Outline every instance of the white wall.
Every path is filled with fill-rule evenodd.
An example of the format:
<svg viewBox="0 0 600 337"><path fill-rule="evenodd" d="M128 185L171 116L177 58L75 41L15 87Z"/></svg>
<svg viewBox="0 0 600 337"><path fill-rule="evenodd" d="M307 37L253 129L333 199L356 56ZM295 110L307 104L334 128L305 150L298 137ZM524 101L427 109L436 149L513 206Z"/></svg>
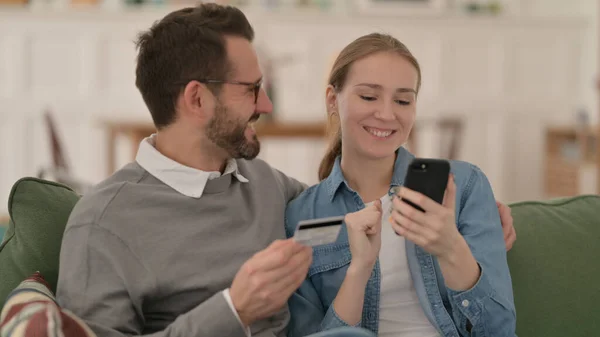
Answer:
<svg viewBox="0 0 600 337"><path fill-rule="evenodd" d="M332 56L345 44L361 34L376 30L389 32L406 42L423 64L424 88L419 104L419 119L457 113L468 121L462 158L481 166L489 177L498 198L507 201L542 198L542 132L544 124L570 122L575 108L583 104L596 111L592 81L596 72L596 18L589 8L597 6L590 1L568 1L578 9L565 17L558 1L539 1L531 3L541 18L405 18L401 19L369 17L354 18L317 16L249 14L257 32L257 44L280 56L294 55L295 61L279 70L278 75L287 80L278 96L283 99L278 117L290 121L323 119L323 84ZM0 12L0 168L0 214L5 210L9 188L16 179L26 175L34 175L39 168L50 164L49 145L41 114L49 106L55 113L75 175L92 182L105 178L106 135L99 122L108 118L150 120L135 86L133 70L135 54L132 41L138 31L146 28L165 13L50 13ZM315 183L318 160L324 148L321 142L266 141L261 156L283 171L308 183ZM129 158L128 143L121 147L120 164Z"/></svg>
<svg viewBox="0 0 600 337"><path fill-rule="evenodd" d="M564 17L583 18L589 21L589 26L585 34L585 45L588 46L585 51L581 56L580 63L581 81L580 85L582 90L579 98L581 106L590 112L592 122L597 123L599 118L598 95L595 85L596 80L599 75L597 70L598 60L598 43L600 40L598 24L599 2L595 0L521 0L525 5L525 12L538 17Z"/></svg>

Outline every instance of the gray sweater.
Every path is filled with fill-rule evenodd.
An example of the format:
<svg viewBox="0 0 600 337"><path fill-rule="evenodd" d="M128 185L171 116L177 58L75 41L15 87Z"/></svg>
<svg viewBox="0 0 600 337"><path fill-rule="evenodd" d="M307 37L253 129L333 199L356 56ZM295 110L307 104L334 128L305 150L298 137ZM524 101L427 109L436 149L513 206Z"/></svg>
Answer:
<svg viewBox="0 0 600 337"><path fill-rule="evenodd" d="M239 172L250 181L243 184L230 174L208 181L201 198L192 198L179 193L150 174L136 163L129 164L82 198L75 207L69 219L62 244L57 294L59 304L83 319L99 337L134 335L193 337L198 336L245 337L246 333L226 301L221 291L229 287L237 271L245 261L277 239L284 239L284 214L287 203L298 195L305 186L274 169L261 160L237 160ZM284 336L289 318L288 307L269 319L257 322L251 326L252 336Z"/></svg>

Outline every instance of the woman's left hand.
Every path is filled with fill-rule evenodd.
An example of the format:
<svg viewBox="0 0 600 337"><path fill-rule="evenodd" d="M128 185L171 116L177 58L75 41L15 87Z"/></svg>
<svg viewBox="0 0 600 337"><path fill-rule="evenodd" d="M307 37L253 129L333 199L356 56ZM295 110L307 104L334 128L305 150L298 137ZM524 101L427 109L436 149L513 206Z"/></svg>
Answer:
<svg viewBox="0 0 600 337"><path fill-rule="evenodd" d="M460 240L464 240L458 230L455 223L455 212L456 186L452 175L450 174L442 205L424 195L418 192L402 187L397 195L393 200L393 208L390 221L395 232L423 248L429 253L439 258L450 257L454 252L455 248L459 246ZM400 199L408 200L422 208L425 212L417 209Z"/></svg>

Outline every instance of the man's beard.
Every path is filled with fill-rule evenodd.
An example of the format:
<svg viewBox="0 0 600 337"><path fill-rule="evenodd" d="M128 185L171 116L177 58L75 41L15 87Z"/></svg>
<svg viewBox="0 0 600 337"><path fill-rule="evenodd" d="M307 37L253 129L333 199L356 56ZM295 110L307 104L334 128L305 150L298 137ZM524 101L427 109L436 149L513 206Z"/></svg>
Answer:
<svg viewBox="0 0 600 337"><path fill-rule="evenodd" d="M260 114L254 114L249 120L245 122L232 118L227 108L219 103L215 110L215 114L208 124L206 132L208 138L218 146L225 150L232 158L241 158L249 160L253 159L260 153L260 143L255 134L249 142L245 135L245 131L249 122L253 122L259 118Z"/></svg>

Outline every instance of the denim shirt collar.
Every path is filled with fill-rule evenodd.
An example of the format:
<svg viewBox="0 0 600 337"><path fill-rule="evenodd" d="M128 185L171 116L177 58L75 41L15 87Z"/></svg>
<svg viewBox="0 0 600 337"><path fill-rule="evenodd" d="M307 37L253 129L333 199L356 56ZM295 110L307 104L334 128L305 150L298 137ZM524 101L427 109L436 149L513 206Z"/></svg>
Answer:
<svg viewBox="0 0 600 337"><path fill-rule="evenodd" d="M325 181L330 202L332 201L341 185L344 184L348 190L352 190L349 186L345 178L341 169L341 158L339 155L335 160L334 165L330 174ZM394 166L394 171L391 182L390 187L400 186L403 182L407 169L408 165L414 156L403 147L401 147L396 151L397 155Z"/></svg>

